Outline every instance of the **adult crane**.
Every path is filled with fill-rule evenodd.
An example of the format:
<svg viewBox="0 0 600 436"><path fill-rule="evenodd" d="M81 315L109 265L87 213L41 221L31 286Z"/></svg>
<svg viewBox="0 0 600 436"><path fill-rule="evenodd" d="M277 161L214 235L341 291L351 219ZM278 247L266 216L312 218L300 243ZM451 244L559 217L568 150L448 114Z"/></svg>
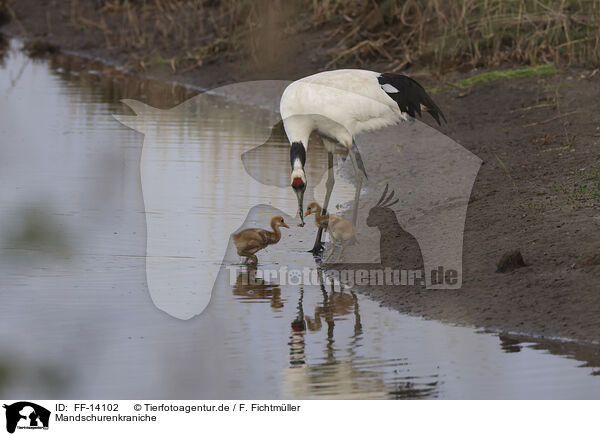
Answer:
<svg viewBox="0 0 600 436"><path fill-rule="evenodd" d="M323 214L327 213L327 209L334 183L333 164L333 152L338 144L348 151L354 167L356 188L352 223L356 226L358 204L363 177L366 176L354 139L360 132L380 129L422 114L422 107L440 124L440 116L446 121L442 112L418 82L404 75L355 69L345 69L318 73L298 80L290 84L283 92L280 103L280 111L288 139L290 143L291 185L297 196L301 226L304 226L303 211L303 198L307 183L306 174L304 168L309 138L313 132L320 136L328 153L328 173L326 196L323 203ZM319 229L313 249L313 254L321 250L321 241L322 229ZM362 150L363 155L370 150Z"/></svg>

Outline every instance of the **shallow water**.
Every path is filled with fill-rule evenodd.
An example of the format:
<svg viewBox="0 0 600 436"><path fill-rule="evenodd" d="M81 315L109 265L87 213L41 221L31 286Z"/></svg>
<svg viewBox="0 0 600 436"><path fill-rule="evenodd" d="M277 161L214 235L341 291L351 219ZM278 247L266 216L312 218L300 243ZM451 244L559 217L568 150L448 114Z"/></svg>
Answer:
<svg viewBox="0 0 600 436"><path fill-rule="evenodd" d="M139 169L142 135L118 123L111 114L126 112L119 99L136 98L166 109L192 96L184 90L115 74L85 73L71 58L32 61L21 54L14 43L0 70L0 312L0 396L15 398L168 398L195 399L280 398L600 398L600 378L592 375L594 370L573 359L551 354L528 343L509 344L494 335L399 314L341 286L292 286L273 282L245 285L235 276L231 286L227 271L219 276L210 305L201 315L184 322L157 310L149 296L145 276L146 224ZM241 139L232 125L214 122L196 142L204 147L221 147L206 153L225 160L238 155ZM281 259L282 250L268 249L261 258L263 268L274 267L292 259L299 265L315 264L311 256L297 247L299 229L289 229L280 246L291 250ZM268 207L255 209L252 219L263 224L274 210ZM222 193L219 177L208 178L207 188ZM201 214L216 215L215 206L195 205ZM278 159L285 163L287 149L273 146ZM296 200L291 196L279 199L293 208ZM224 219L236 220L246 215L241 213ZM229 238L219 233L215 226L215 238Z"/></svg>

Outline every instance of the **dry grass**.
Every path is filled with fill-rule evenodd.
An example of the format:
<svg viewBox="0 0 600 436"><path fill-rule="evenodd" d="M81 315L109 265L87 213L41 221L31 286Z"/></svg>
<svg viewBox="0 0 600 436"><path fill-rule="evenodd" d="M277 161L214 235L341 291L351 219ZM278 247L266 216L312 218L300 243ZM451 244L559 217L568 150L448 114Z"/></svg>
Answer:
<svg viewBox="0 0 600 436"><path fill-rule="evenodd" d="M161 65L168 65L175 71L195 68L217 56L233 56L242 52L256 61L260 61L261 48L278 38L269 28L274 29L274 20L291 18L286 12L291 2L283 0L256 0L252 1L218 0L98 0L94 2L87 0L70 0L69 20L71 25L84 32L101 32L107 48L129 53L143 69Z"/></svg>
<svg viewBox="0 0 600 436"><path fill-rule="evenodd" d="M339 53L332 64L352 58L356 61L363 62L379 58L396 60L395 69L401 69L412 64L421 64L435 71L443 68L464 66L469 67L496 66L505 62L531 64L552 62L585 65L597 65L600 61L600 0L562 0L558 1L540 0L385 0L378 2L367 0L357 2L331 1L321 3L315 2L315 21L325 23L340 14L348 22L337 31L335 51Z"/></svg>
<svg viewBox="0 0 600 436"><path fill-rule="evenodd" d="M412 66L434 72L513 63L532 65L551 62L556 64L595 65L600 64L600 0L323 0L94 0L69 0L69 20L71 25L85 32L101 32L107 47L131 54L141 67L166 64L175 71L195 68L218 56L242 56L257 63L277 58L274 48L283 35L298 32L321 32L324 36L323 45L329 54L327 68L383 62L389 71L397 71ZM0 0L0 14L3 5L7 0Z"/></svg>

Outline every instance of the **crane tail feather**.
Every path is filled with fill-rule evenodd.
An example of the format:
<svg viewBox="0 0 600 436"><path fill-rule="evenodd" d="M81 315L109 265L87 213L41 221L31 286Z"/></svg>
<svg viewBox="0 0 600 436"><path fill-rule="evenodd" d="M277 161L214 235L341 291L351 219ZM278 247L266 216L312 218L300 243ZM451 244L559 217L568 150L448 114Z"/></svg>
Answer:
<svg viewBox="0 0 600 436"><path fill-rule="evenodd" d="M441 119L447 121L441 110L435 103L420 84L415 80L403 75L390 73L383 73L378 76L378 81L384 92L396 102L401 111L413 117L417 114L422 117L422 106L436 121L441 126Z"/></svg>

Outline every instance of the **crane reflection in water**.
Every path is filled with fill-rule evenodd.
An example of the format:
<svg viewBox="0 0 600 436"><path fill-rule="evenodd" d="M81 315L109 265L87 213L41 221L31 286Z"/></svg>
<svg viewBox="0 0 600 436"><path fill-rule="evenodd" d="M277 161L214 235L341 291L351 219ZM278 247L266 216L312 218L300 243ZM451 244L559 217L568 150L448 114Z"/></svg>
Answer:
<svg viewBox="0 0 600 436"><path fill-rule="evenodd" d="M231 291L238 301L244 303L268 303L273 312L281 312L288 300L281 295L290 294L297 295L297 303L294 317L290 323L290 332L288 346L288 367L283 369L282 389L285 397L294 398L351 398L376 399L399 398L423 398L436 397L438 390L437 377L425 383L419 383L399 374L408 364L405 359L399 358L388 361L365 357L360 353L364 338L358 295L351 289L346 289L343 284L325 279L323 270L319 270L319 286L303 285L282 287L279 283L266 281L259 277L255 266L249 266L239 273ZM393 380L387 380L381 367L390 366L400 367L391 371L394 375ZM308 292L313 296L321 294L320 301L313 304L305 302L305 296ZM344 336L350 327L350 336Z"/></svg>

